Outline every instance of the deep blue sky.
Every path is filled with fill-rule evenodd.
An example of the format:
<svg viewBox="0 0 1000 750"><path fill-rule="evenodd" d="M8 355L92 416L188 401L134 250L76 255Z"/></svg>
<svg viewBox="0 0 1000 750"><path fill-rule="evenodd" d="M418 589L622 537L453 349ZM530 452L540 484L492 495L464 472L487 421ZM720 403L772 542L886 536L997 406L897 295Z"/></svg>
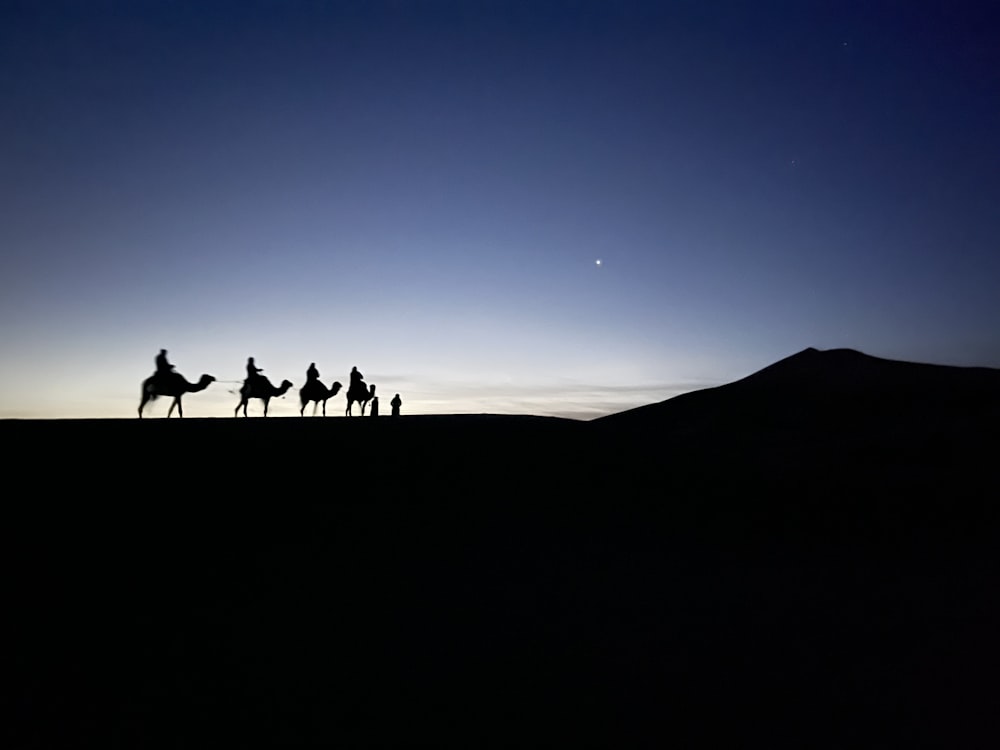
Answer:
<svg viewBox="0 0 1000 750"><path fill-rule="evenodd" d="M324 2L7 2L0 7L0 417L129 417L160 347L191 381L203 372L236 382L249 355L274 379L301 383L312 360L328 383L357 365L387 403L399 391L407 413L504 412L593 417L739 378L806 347L847 347L895 359L1000 367L1000 50L993 10L982 2L484 2ZM222 382L184 400L188 416L227 416L236 405L235 384ZM275 415L298 414L294 396L271 405Z"/></svg>

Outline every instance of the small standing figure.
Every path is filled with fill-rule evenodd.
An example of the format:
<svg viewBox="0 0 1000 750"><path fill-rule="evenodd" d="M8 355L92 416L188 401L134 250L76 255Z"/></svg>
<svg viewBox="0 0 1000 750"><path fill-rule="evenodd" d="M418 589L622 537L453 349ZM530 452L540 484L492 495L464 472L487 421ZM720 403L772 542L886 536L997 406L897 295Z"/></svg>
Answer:
<svg viewBox="0 0 1000 750"><path fill-rule="evenodd" d="M397 392L391 402L391 415L395 417L400 416L400 410L402 402L399 394Z"/></svg>
<svg viewBox="0 0 1000 750"><path fill-rule="evenodd" d="M307 382L318 381L320 377L318 370L314 362L312 362L307 370Z"/></svg>
<svg viewBox="0 0 1000 750"><path fill-rule="evenodd" d="M370 399L371 405L369 414L374 417L378 416L378 398L375 394L376 386L373 384L369 386Z"/></svg>

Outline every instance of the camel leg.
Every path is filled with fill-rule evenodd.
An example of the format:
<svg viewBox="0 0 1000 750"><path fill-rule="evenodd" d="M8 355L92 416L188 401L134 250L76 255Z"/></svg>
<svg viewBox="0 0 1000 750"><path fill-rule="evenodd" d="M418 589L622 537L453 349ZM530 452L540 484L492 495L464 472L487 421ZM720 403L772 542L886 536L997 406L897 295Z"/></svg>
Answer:
<svg viewBox="0 0 1000 750"><path fill-rule="evenodd" d="M181 399L180 395L173 400L168 411L167 418L170 417L175 407L177 408L180 419L183 417L183 412Z"/></svg>
<svg viewBox="0 0 1000 750"><path fill-rule="evenodd" d="M326 400L324 399L322 403L322 413L325 418L326 415Z"/></svg>
<svg viewBox="0 0 1000 750"><path fill-rule="evenodd" d="M264 407L263 412L263 416L266 417L267 416L269 400L269 399L264 398L263 401Z"/></svg>
<svg viewBox="0 0 1000 750"><path fill-rule="evenodd" d="M143 391L140 404L138 408L138 416L141 420L142 416L144 405L149 401L149 395L147 392Z"/></svg>

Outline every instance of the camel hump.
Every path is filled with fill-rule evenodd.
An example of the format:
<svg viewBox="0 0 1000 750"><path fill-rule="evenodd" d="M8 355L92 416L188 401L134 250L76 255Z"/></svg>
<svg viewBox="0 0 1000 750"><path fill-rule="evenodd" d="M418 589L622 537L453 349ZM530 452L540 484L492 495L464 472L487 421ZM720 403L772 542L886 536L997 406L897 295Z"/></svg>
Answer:
<svg viewBox="0 0 1000 750"><path fill-rule="evenodd" d="M161 388L171 389L181 386L185 381L182 375L175 371L165 371L154 375L153 382Z"/></svg>
<svg viewBox="0 0 1000 750"><path fill-rule="evenodd" d="M273 386L267 377L263 375L258 374L251 378L247 378L244 382L241 388L241 394L254 392L255 390L262 389L273 389Z"/></svg>

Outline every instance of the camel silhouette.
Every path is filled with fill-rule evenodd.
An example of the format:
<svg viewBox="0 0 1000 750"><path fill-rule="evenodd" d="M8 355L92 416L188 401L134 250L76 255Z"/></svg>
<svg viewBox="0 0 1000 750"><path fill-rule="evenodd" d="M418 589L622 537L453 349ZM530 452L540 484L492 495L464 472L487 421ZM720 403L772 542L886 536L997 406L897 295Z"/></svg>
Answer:
<svg viewBox="0 0 1000 750"><path fill-rule="evenodd" d="M241 399L233 415L238 417L241 406L245 417L247 416L247 403L252 398L262 399L264 406L264 417L267 417L268 405L271 398L283 396L293 385L290 381L284 380L280 387L276 387L264 376L258 375L254 378L245 380L240 390Z"/></svg>
<svg viewBox="0 0 1000 750"><path fill-rule="evenodd" d="M300 397L301 403L300 416L304 416L304 409L308 402L313 401L322 403L322 410L323 416L326 416L326 403L328 399L336 395L342 389L342 384L338 381L334 381L329 389L319 380L313 380L308 382L300 390Z"/></svg>
<svg viewBox="0 0 1000 750"><path fill-rule="evenodd" d="M367 403L373 398L374 394L375 386L368 387L364 382L359 380L356 385L350 388L347 394L347 406L345 416L352 416L352 403L359 403L362 408L361 416L364 416Z"/></svg>
<svg viewBox="0 0 1000 750"><path fill-rule="evenodd" d="M148 402L160 396L172 396L173 400L167 414L168 419L170 417L174 408L178 409L179 417L183 417L181 398L183 394L202 391L216 379L212 375L202 374L198 382L193 384L186 380L181 374L174 372L168 372L154 375L144 380L141 387L141 401L138 408L138 417L142 418L143 409Z"/></svg>

